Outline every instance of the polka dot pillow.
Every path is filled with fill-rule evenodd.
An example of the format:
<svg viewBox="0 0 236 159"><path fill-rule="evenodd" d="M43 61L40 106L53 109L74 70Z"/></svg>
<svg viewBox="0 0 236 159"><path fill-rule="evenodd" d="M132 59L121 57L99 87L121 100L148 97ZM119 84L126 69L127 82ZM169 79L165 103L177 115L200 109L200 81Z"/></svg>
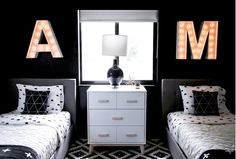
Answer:
<svg viewBox="0 0 236 159"><path fill-rule="evenodd" d="M18 89L18 96L19 94L18 101L18 106L16 111L20 113L22 113L25 107L26 93L26 89L36 91L50 91L47 103L47 112L50 113L54 113L61 112L64 106L64 94L63 85L44 86L36 86L30 85L16 84L16 85Z"/></svg>
<svg viewBox="0 0 236 159"><path fill-rule="evenodd" d="M194 104L193 91L205 91L214 92L218 92L217 100L218 104L218 107L219 113L228 113L229 111L226 106L225 102L226 102L225 96L226 90L220 86L206 86L208 85L202 86L190 86L180 85L179 87L181 92L182 98L183 99L184 113L189 114L194 114Z"/></svg>

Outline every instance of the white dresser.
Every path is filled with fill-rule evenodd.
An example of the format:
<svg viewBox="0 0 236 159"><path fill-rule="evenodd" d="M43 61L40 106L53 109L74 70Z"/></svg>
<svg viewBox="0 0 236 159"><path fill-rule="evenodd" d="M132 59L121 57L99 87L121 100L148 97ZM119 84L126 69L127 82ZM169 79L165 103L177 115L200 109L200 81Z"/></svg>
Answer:
<svg viewBox="0 0 236 159"><path fill-rule="evenodd" d="M98 85L92 86L87 90L87 117L88 131L88 144L90 144L89 152L92 152L94 146L139 146L142 154L144 151L144 146L146 143L146 89L142 86L138 89L135 88L135 86L122 85L117 88L113 88L109 85Z"/></svg>

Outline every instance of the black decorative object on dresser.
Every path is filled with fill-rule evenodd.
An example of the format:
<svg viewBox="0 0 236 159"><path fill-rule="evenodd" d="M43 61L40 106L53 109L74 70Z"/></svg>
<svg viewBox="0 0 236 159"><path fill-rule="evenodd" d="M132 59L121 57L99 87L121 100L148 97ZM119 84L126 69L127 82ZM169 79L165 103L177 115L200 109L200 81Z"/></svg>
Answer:
<svg viewBox="0 0 236 159"><path fill-rule="evenodd" d="M117 59L114 59L113 62L113 66L108 70L107 74L107 78L110 84L111 85L115 87L120 85L122 81L123 77L123 73L122 69L118 66L118 62Z"/></svg>

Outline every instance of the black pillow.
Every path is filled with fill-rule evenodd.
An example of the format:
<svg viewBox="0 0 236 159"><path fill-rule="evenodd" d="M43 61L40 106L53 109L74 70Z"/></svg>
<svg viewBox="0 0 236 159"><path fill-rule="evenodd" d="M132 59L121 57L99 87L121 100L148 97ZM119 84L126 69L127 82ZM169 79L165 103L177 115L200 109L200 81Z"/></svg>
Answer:
<svg viewBox="0 0 236 159"><path fill-rule="evenodd" d="M218 94L218 92L213 92L195 91L193 89L194 105L194 114L197 115L204 115L202 116L209 115L219 115L218 106L217 98Z"/></svg>
<svg viewBox="0 0 236 159"><path fill-rule="evenodd" d="M22 114L47 114L47 110L46 112L47 106L47 102L49 95L50 91L36 91L25 89L26 95L24 110L23 110Z"/></svg>
<svg viewBox="0 0 236 159"><path fill-rule="evenodd" d="M176 99L175 97L176 101L176 109L179 111L183 111L184 110L183 101L181 93L181 90L178 88L176 91Z"/></svg>

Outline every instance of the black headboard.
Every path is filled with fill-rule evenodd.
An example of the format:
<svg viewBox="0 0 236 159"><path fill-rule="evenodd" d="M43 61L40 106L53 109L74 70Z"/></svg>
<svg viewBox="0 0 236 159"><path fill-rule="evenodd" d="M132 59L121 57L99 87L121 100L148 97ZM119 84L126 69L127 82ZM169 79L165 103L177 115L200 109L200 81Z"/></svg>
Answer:
<svg viewBox="0 0 236 159"><path fill-rule="evenodd" d="M49 79L27 78L10 78L12 79L8 79L8 94L9 101L10 99L9 105L14 108L17 108L18 96L18 90L16 86L17 83L24 84L42 86L59 85L63 85L64 87L64 106L63 110L69 111L71 115L71 120L74 126L74 130L76 131L76 107L76 79Z"/></svg>
<svg viewBox="0 0 236 159"><path fill-rule="evenodd" d="M225 88L225 84L223 80L202 79L162 79L162 94L161 92L162 98L161 96L162 102L162 118L165 122L166 121L166 117L169 112L176 111L176 92L178 89L180 84L181 85L217 85L221 86ZM226 89L227 91L227 88Z"/></svg>

